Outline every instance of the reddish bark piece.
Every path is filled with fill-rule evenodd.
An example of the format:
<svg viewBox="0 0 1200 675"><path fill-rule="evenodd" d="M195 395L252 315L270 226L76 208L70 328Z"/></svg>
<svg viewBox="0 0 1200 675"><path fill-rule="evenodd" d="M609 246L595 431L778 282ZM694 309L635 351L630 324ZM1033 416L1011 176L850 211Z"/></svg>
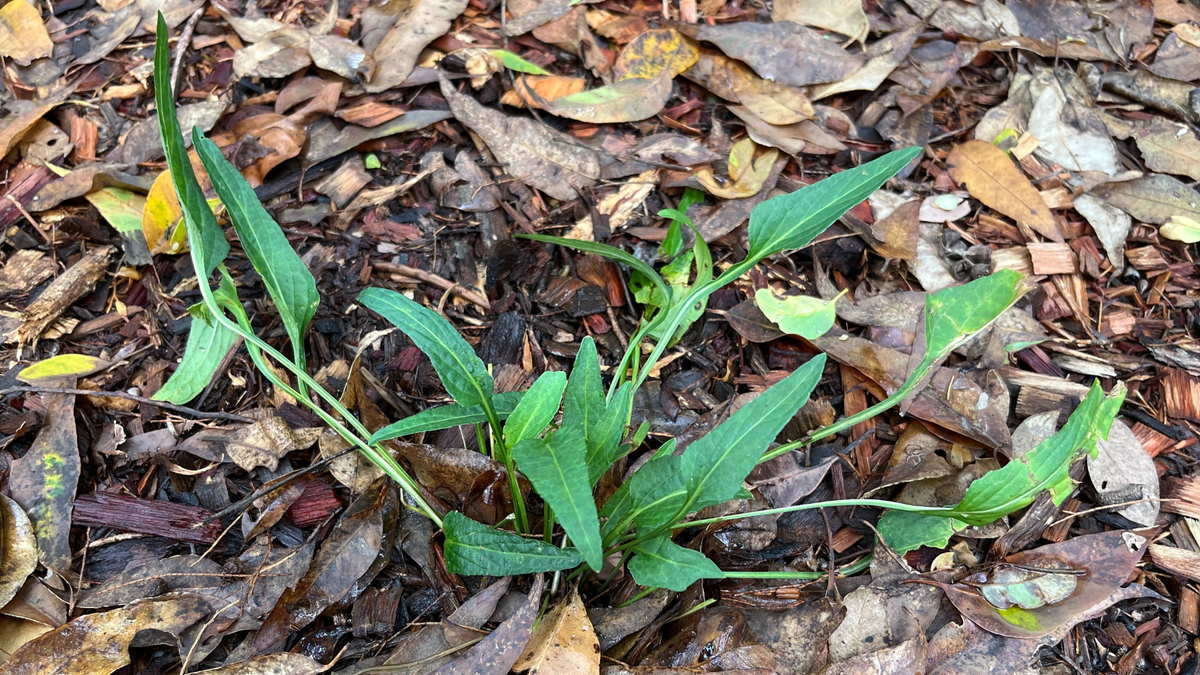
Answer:
<svg viewBox="0 0 1200 675"><path fill-rule="evenodd" d="M74 502L73 524L79 526L108 527L128 532L156 535L187 542L210 544L216 541L223 528L219 521L204 525L204 520L213 514L204 509L162 500L146 500L130 496L99 492L81 497Z"/></svg>

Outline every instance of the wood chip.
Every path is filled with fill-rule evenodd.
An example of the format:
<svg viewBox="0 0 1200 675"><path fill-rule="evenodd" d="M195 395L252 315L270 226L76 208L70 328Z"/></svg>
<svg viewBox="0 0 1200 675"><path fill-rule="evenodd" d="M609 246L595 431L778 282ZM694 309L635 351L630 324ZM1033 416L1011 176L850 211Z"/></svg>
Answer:
<svg viewBox="0 0 1200 675"><path fill-rule="evenodd" d="M1161 510L1165 512L1200 519L1200 477L1182 478L1184 479L1169 476L1162 479L1162 501Z"/></svg>
<svg viewBox="0 0 1200 675"><path fill-rule="evenodd" d="M1027 247L1031 260L1034 273L1039 275L1070 274L1076 272L1075 256L1069 244L1053 242L1049 243L1029 243Z"/></svg>
<svg viewBox="0 0 1200 675"><path fill-rule="evenodd" d="M1138 319L1130 312L1124 311L1105 315L1101 323L1101 333L1110 338L1120 335L1126 335L1132 333Z"/></svg>
<svg viewBox="0 0 1200 675"><path fill-rule="evenodd" d="M371 182L372 176L365 170L365 162L360 155L355 154L352 158L341 165L338 170L321 180L315 187L316 191L323 195L328 196L338 209L342 209L355 198L364 187Z"/></svg>
<svg viewBox="0 0 1200 675"><path fill-rule="evenodd" d="M1177 576L1196 581L1200 581L1200 554L1182 549L1161 545L1153 544L1148 547L1150 555L1155 565Z"/></svg>
<svg viewBox="0 0 1200 675"><path fill-rule="evenodd" d="M16 252L7 260L4 266L0 271L0 293L20 295L30 292L39 284L51 277L54 271L54 261L46 257L45 253L32 249L24 249Z"/></svg>
<svg viewBox="0 0 1200 675"><path fill-rule="evenodd" d="M1200 593L1190 585L1184 585L1181 589L1177 622L1180 628L1193 635L1197 635L1200 630Z"/></svg>
<svg viewBox="0 0 1200 675"><path fill-rule="evenodd" d="M1152 245L1138 248L1125 250L1125 255L1131 266L1140 271L1147 271L1165 269L1169 268L1169 263L1160 251Z"/></svg>
<svg viewBox="0 0 1200 675"><path fill-rule="evenodd" d="M115 250L111 245L94 248L78 262L52 282L22 313L22 324L8 340L16 339L20 347L31 340L34 348L43 331L77 300L90 292L106 272L110 260Z"/></svg>
<svg viewBox="0 0 1200 675"><path fill-rule="evenodd" d="M380 102L372 101L338 111L335 116L347 122L369 128L374 127L402 115L405 111L401 108L390 106Z"/></svg>
<svg viewBox="0 0 1200 675"><path fill-rule="evenodd" d="M1200 378L1193 376L1182 370L1168 369L1166 375L1163 379L1164 397L1164 402L1168 416L1200 423Z"/></svg>
<svg viewBox="0 0 1200 675"><path fill-rule="evenodd" d="M204 519L213 514L204 509L162 500L145 500L130 496L103 492L99 492L81 497L74 502L72 525L114 528L122 531L156 535L182 541L205 544L213 544L224 529L218 520L203 526Z"/></svg>
<svg viewBox="0 0 1200 675"><path fill-rule="evenodd" d="M1175 440L1139 422L1133 425L1131 429L1151 457L1156 457L1175 445Z"/></svg>

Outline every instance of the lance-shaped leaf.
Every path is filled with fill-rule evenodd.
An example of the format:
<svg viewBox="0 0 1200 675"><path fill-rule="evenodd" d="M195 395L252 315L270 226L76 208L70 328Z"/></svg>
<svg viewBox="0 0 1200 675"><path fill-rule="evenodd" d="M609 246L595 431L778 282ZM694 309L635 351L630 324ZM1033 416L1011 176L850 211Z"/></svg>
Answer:
<svg viewBox="0 0 1200 675"><path fill-rule="evenodd" d="M441 430L462 425L480 423L488 421L487 414L481 405L464 405L455 403L426 410L393 423L381 429L371 436L369 443L374 444L400 437L424 432ZM493 402L498 418L503 420L509 417L522 399L523 392L508 392L494 395Z"/></svg>
<svg viewBox="0 0 1200 675"><path fill-rule="evenodd" d="M1095 455L1097 441L1106 438L1125 395L1124 384L1118 383L1111 394L1105 397L1097 382L1061 430L1024 455L974 481L959 504L942 515L889 511L878 523L880 534L891 548L902 553L923 546L945 548L951 536L971 525L986 525L1029 505L1043 490L1049 490L1055 504L1061 504L1075 488L1068 474L1071 464L1086 454Z"/></svg>
<svg viewBox="0 0 1200 675"><path fill-rule="evenodd" d="M228 254L230 247L201 189L187 155L170 87L170 60L168 44L168 30L161 12L158 17L154 67L155 98L161 135L168 168L182 207L193 257L205 280Z"/></svg>
<svg viewBox="0 0 1200 675"><path fill-rule="evenodd" d="M743 481L787 422L806 401L819 380L826 360L823 354L819 354L737 411L715 429L689 446L682 456L681 470L688 481L688 499L680 516L732 498L738 493Z"/></svg>
<svg viewBox="0 0 1200 675"><path fill-rule="evenodd" d="M194 146L222 202L225 206L247 256L260 275L279 312L281 321L292 343L296 362L302 365L304 361L304 334L314 315L320 299L313 276L292 247L278 224L272 219L251 187L233 165L228 162L218 147L204 135L198 127L193 127Z"/></svg>
<svg viewBox="0 0 1200 675"><path fill-rule="evenodd" d="M510 445L514 445L526 439L535 438L545 430L559 410L567 380L566 374L558 371L549 371L542 374L526 392L504 426L505 440Z"/></svg>
<svg viewBox="0 0 1200 675"><path fill-rule="evenodd" d="M538 493L550 507L568 535L591 567L599 571L603 560L598 516L585 463L586 445L583 437L577 428L564 426L547 440L536 438L527 439L513 446L512 453L520 471L528 477Z"/></svg>
<svg viewBox="0 0 1200 675"><path fill-rule="evenodd" d="M632 518L642 532L649 532L667 525L673 525L688 497L688 480L682 468L682 457L667 453L657 455L634 474L629 481L632 504Z"/></svg>
<svg viewBox="0 0 1200 675"><path fill-rule="evenodd" d="M563 420L563 428L576 428L584 439L593 436L607 409L601 380L599 360L594 340L588 335L581 341L565 392Z"/></svg>
<svg viewBox="0 0 1200 675"><path fill-rule="evenodd" d="M635 581L640 585L653 588L665 588L677 592L684 591L695 582L702 579L722 579L725 575L713 562L700 552L684 548L674 543L669 536L662 536L647 541L637 546L635 555L627 565Z"/></svg>
<svg viewBox="0 0 1200 675"><path fill-rule="evenodd" d="M587 438L587 464L590 482L594 486L616 460L621 438L626 429L633 393L632 383L626 382L616 392L607 406L603 415Z"/></svg>
<svg viewBox="0 0 1200 675"><path fill-rule="evenodd" d="M402 331L429 357L445 388L458 403L465 405L480 405L486 409L491 404L494 382L484 363L450 323L435 312L394 291L380 288L368 288L358 295L358 301L382 316Z"/></svg>
<svg viewBox="0 0 1200 675"><path fill-rule="evenodd" d="M780 251L800 248L806 245L848 210L868 197L922 152L921 147L912 147L895 151L861 166L843 171L795 192L770 199L758 205L751 213L749 226L750 258L759 259Z"/></svg>
<svg viewBox="0 0 1200 675"><path fill-rule="evenodd" d="M184 355L179 365L165 384L154 394L153 399L167 401L177 404L184 404L198 396L211 383L225 356L237 340L236 334L212 320L202 304L198 304L189 309L192 318Z"/></svg>
<svg viewBox="0 0 1200 675"><path fill-rule="evenodd" d="M457 512L449 512L442 523L445 534L444 554L447 571L453 574L502 576L565 570L579 565L584 560L575 548L561 549L536 539L525 538L510 532L490 528Z"/></svg>

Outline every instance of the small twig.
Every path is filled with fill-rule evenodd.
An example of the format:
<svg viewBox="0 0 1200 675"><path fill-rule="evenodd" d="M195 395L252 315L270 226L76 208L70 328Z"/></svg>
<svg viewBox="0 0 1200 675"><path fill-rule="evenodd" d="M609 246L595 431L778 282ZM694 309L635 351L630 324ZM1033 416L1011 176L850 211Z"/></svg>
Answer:
<svg viewBox="0 0 1200 675"><path fill-rule="evenodd" d="M183 414L198 418L220 419L247 423L255 421L251 418L231 413L221 412L206 412L194 409L186 406L178 405L120 391L97 391L75 388L45 387L13 387L0 389L0 397L21 393L38 393L61 394L121 398L159 407Z"/></svg>
<svg viewBox="0 0 1200 675"><path fill-rule="evenodd" d="M1122 406L1120 413L1135 420L1149 427L1155 431L1171 438L1176 441L1182 441L1191 438L1192 434L1179 428L1164 423L1143 411L1132 406Z"/></svg>
<svg viewBox="0 0 1200 675"><path fill-rule="evenodd" d="M1158 502L1162 503L1180 501L1177 499L1169 498L1165 499L1155 498L1145 498L1137 500L1129 501L1120 503L1097 507L1078 512L1062 511L1067 515L1047 525L1047 529L1061 523L1076 517L1107 510L1120 508L1141 503L1152 502Z"/></svg>
<svg viewBox="0 0 1200 675"><path fill-rule="evenodd" d="M205 9L203 4L190 16L179 37L174 56L174 65L171 74L170 86L173 94L177 94L179 79L184 61L185 54L190 44L193 33Z"/></svg>
<svg viewBox="0 0 1200 675"><path fill-rule="evenodd" d="M463 288L457 284L442 277L427 271L405 265L383 262L375 262L371 264L373 269L390 274L396 274L428 283L476 305L486 312L490 310L490 305L487 299L477 293Z"/></svg>

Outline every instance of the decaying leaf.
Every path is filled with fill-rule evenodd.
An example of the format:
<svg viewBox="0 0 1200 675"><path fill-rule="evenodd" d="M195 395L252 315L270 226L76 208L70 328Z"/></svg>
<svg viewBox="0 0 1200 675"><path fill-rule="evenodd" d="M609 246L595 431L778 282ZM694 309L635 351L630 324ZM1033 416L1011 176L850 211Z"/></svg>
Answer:
<svg viewBox="0 0 1200 675"><path fill-rule="evenodd" d="M38 562L37 539L29 519L25 513L15 501L4 495L0 495L0 607L6 605L18 592L24 584L27 577L35 571Z"/></svg>
<svg viewBox="0 0 1200 675"><path fill-rule="evenodd" d="M224 667L203 671L209 675L315 675L326 671L328 667L304 655L285 652L263 655L253 657L243 663L236 663Z"/></svg>
<svg viewBox="0 0 1200 675"><path fill-rule="evenodd" d="M802 89L769 81L760 77L744 64L710 50L704 50L694 65L684 72L684 76L709 90L714 94L732 102L739 103L769 124L788 125L812 118L815 114L812 104Z"/></svg>
<svg viewBox="0 0 1200 675"><path fill-rule="evenodd" d="M694 65L699 57L699 50L694 43L673 29L659 29L647 31L638 36L622 50L613 66L613 78L618 81L632 78L651 79L657 78L664 71L670 72L671 77L679 75Z"/></svg>
<svg viewBox="0 0 1200 675"><path fill-rule="evenodd" d="M78 354L62 354L36 363L24 369L17 375L17 379L29 383L35 383L41 381L63 380L65 378L81 377L90 375L112 365L110 362L94 357Z"/></svg>
<svg viewBox="0 0 1200 675"><path fill-rule="evenodd" d="M978 573L965 578L964 583L975 588L997 610L1006 610L1015 606L1028 610L1064 601L1076 590L1078 578L1084 571L1072 569L1059 569L1053 563L1037 568L1030 568L1001 564L986 573Z"/></svg>
<svg viewBox="0 0 1200 675"><path fill-rule="evenodd" d="M30 2L10 2L0 9L0 54L12 59L21 65L28 65L34 60L50 56L53 49L53 43L41 18L39 10Z"/></svg>
<svg viewBox="0 0 1200 675"><path fill-rule="evenodd" d="M328 607L342 600L360 578L369 570L379 554L383 540L383 522L384 502L395 488L380 480L374 487L350 505L317 553L307 573L295 586L287 590L267 617L255 638L254 645L257 655L279 650L293 632L311 623Z"/></svg>
<svg viewBox="0 0 1200 675"><path fill-rule="evenodd" d="M321 435L322 428L291 429L280 417L269 416L239 430L232 435L228 442L226 453L236 464L246 470L250 470L258 466L264 466L273 471L277 468L280 459L290 452L311 447Z"/></svg>
<svg viewBox="0 0 1200 675"><path fill-rule="evenodd" d="M869 29L867 17L863 10L862 3L857 0L782 0L773 4L771 17L774 22L795 22L818 28L828 29L849 37L853 40L865 39Z"/></svg>
<svg viewBox="0 0 1200 675"><path fill-rule="evenodd" d="M421 52L428 44L448 31L452 23L467 7L467 0L413 0L407 3L400 3L392 12L399 12L387 33L373 50L375 65L366 87L368 92L378 92L394 87L407 79L416 65Z"/></svg>
<svg viewBox="0 0 1200 675"><path fill-rule="evenodd" d="M480 136L500 161L507 165L508 173L519 180L546 193L555 199L568 200L577 196L577 190L592 186L601 173L599 159L594 151L576 144L568 137L528 119L507 116L497 111L483 107L468 96L458 93L450 81L442 78L441 90L456 118Z"/></svg>
<svg viewBox="0 0 1200 675"><path fill-rule="evenodd" d="M1012 162L1006 153L990 143L979 140L972 140L955 147L946 159L951 177L986 205L1026 225L1046 237L1058 241L1062 239L1049 208L1037 190Z"/></svg>
<svg viewBox="0 0 1200 675"><path fill-rule="evenodd" d="M437 670L438 675L504 675L511 670L529 642L537 616L545 579L539 574L534 577L534 581L526 600L509 618L465 654Z"/></svg>
<svg viewBox="0 0 1200 675"><path fill-rule="evenodd" d="M77 445L76 425L74 417L75 396L67 394L54 394L47 397L45 414L42 427L28 452L13 463L9 483L9 490L12 497L28 515L37 534L39 560L47 567L61 574L69 574L72 556L69 539L72 505L80 472L80 454Z"/></svg>
<svg viewBox="0 0 1200 675"><path fill-rule="evenodd" d="M586 80L582 78L562 76L524 76L514 80L514 89L506 92L499 101L503 104L522 108L531 103L536 107L540 107L537 98L552 102L563 97L582 92L586 86Z"/></svg>
<svg viewBox="0 0 1200 675"><path fill-rule="evenodd" d="M1086 102L1068 94L1059 86L1047 86L1036 100L1029 117L1029 131L1040 141L1036 153L1072 171L1095 171L1110 175L1116 175L1120 169L1116 149L1106 128L1095 112Z"/></svg>
<svg viewBox="0 0 1200 675"><path fill-rule="evenodd" d="M489 619L508 590L511 579L504 578L479 591L443 621L420 627L412 636L397 647L384 662L396 675L423 675L451 662L454 651L470 643L478 635L478 631Z"/></svg>
<svg viewBox="0 0 1200 675"><path fill-rule="evenodd" d="M1153 525L1159 513L1159 477L1152 457L1148 454L1140 440L1126 424L1118 420L1112 426L1108 438L1097 442L1097 456L1087 458L1088 473L1101 505L1111 505L1135 502L1119 508L1116 512L1134 522L1148 527Z"/></svg>
<svg viewBox="0 0 1200 675"><path fill-rule="evenodd" d="M570 596L545 615L534 630L524 651L511 669L518 671L528 671L533 675L568 675L574 673L596 672L600 665L600 647L599 640L577 591L573 591Z"/></svg>
<svg viewBox="0 0 1200 675"><path fill-rule="evenodd" d="M184 598L144 602L107 612L84 615L61 628L44 634L19 648L0 669L6 675L106 675L130 663L129 648L133 643L143 647L155 644L174 645L178 635L193 624L203 619L209 611L208 605L201 598Z"/></svg>
<svg viewBox="0 0 1200 675"><path fill-rule="evenodd" d="M867 46L866 51L867 60L863 67L846 78L836 82L816 85L809 91L813 100L819 100L835 94L859 90L873 91L883 83L886 79L908 56L923 28L922 24L915 24Z"/></svg>
<svg viewBox="0 0 1200 675"><path fill-rule="evenodd" d="M652 78L632 77L617 81L612 85L565 96L552 101L538 101L538 107L561 117L599 124L637 121L651 117L662 110L671 94L673 81L669 70L664 70Z"/></svg>
<svg viewBox="0 0 1200 675"><path fill-rule="evenodd" d="M728 56L746 63L765 79L798 87L842 80L861 68L864 63L863 58L848 52L831 39L799 24L789 22L767 23L742 22L729 24L687 26L680 29L694 38L715 44Z"/></svg>
<svg viewBox="0 0 1200 675"><path fill-rule="evenodd" d="M1187 176L1195 180L1200 180L1200 142L1188 127L1163 120L1156 120L1152 123L1135 127L1133 134L1145 161L1147 167L1155 171Z"/></svg>
<svg viewBox="0 0 1200 675"><path fill-rule="evenodd" d="M149 264L151 260L149 249L142 228L142 221L146 200L144 196L123 189L110 187L87 195L88 201L92 203L104 218L121 236L124 249L126 264L137 266Z"/></svg>
<svg viewBox="0 0 1200 675"><path fill-rule="evenodd" d="M1132 220L1129 214L1093 194L1085 193L1075 197L1074 207L1090 224L1100 240L1114 268L1119 269L1124 266L1124 247L1126 238L1132 227Z"/></svg>
<svg viewBox="0 0 1200 675"><path fill-rule="evenodd" d="M52 630L52 627L32 621L8 616L0 615L0 664L2 664L23 645Z"/></svg>
<svg viewBox="0 0 1200 675"><path fill-rule="evenodd" d="M1173 177L1160 174L1154 174L1134 180L1108 183L1092 190L1092 194L1105 200L1110 204L1124 211L1137 220L1158 225L1165 224L1174 217L1181 216L1200 221L1200 193Z"/></svg>
<svg viewBox="0 0 1200 675"><path fill-rule="evenodd" d="M975 588L960 584L944 586L948 597L963 615L986 630L1004 636L1028 639L1049 636L1103 613L1108 607L1120 600L1139 597L1157 597L1156 593L1137 584L1124 585L1146 549L1146 539L1133 533L1116 531L1074 537L1062 543L1053 544L1008 556L1007 563L1036 569L1071 570L1086 570L1085 574L1077 575L1075 589L1059 602L1043 604L1030 609L1014 606L1003 610L993 605Z"/></svg>
<svg viewBox="0 0 1200 675"><path fill-rule="evenodd" d="M696 180L712 195L726 199L744 199L758 194L769 177L779 154L777 149L769 149L756 158L754 157L757 147L752 139L747 138L737 144L732 148L729 161L730 182L720 183L709 170L702 169L695 174Z"/></svg>
<svg viewBox="0 0 1200 675"><path fill-rule="evenodd" d="M265 35L257 42L236 52L234 58L234 71L240 77L248 76L265 77L285 77L309 65L312 61L309 51L310 35L301 28L284 27Z"/></svg>

